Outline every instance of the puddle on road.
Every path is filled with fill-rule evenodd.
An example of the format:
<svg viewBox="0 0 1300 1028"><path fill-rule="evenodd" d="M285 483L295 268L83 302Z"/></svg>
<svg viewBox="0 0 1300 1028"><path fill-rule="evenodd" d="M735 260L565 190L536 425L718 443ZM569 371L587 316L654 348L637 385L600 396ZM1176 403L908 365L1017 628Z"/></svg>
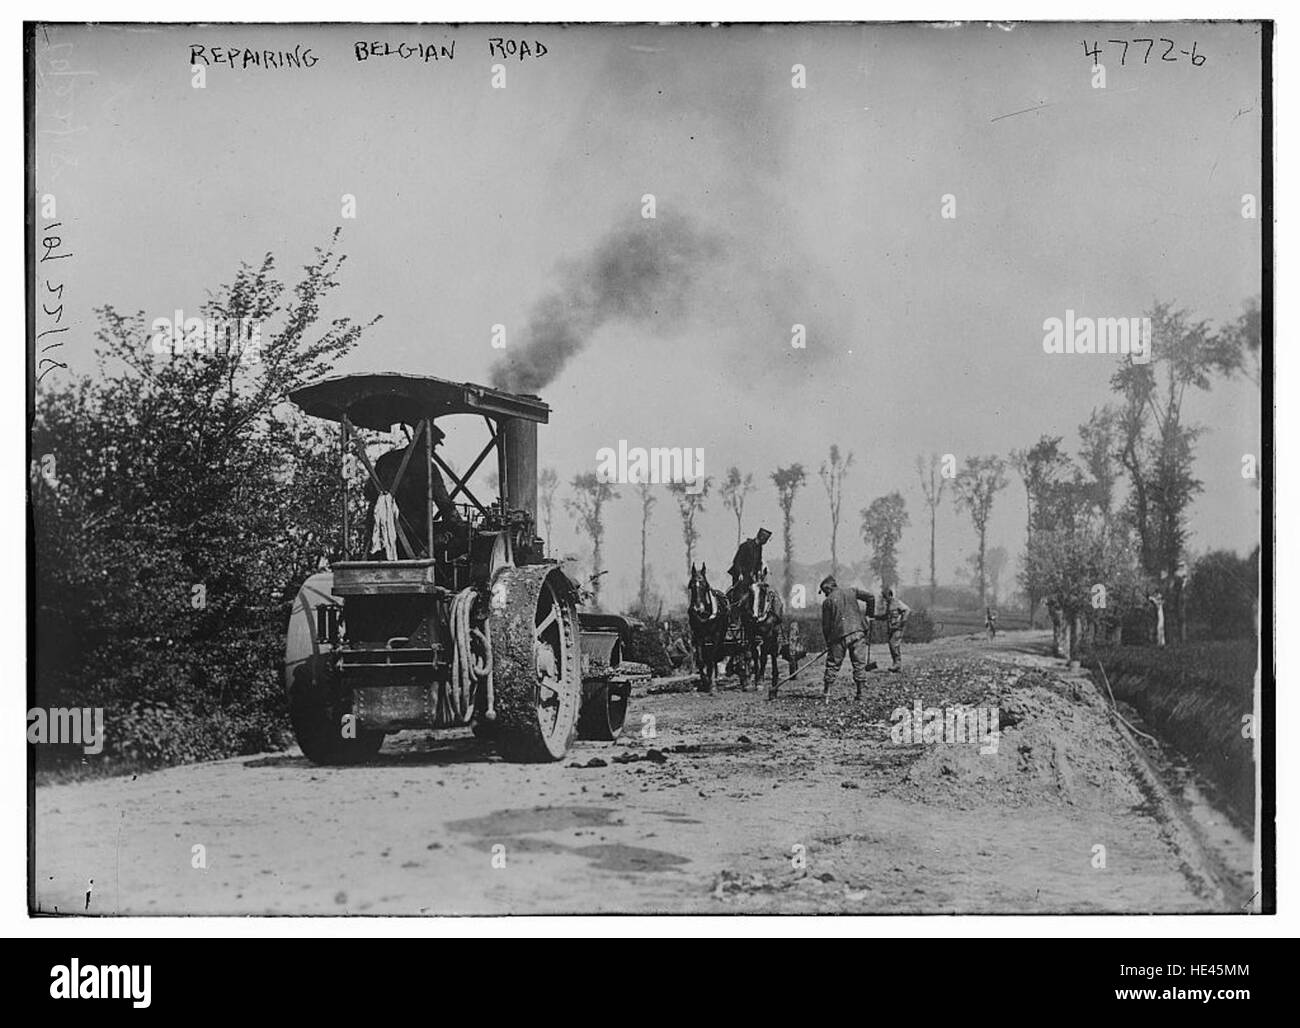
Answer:
<svg viewBox="0 0 1300 1028"><path fill-rule="evenodd" d="M573 852L573 848L547 840L524 836L522 837L509 837L496 840L506 847L506 852L512 854L553 853L562 853Z"/></svg>
<svg viewBox="0 0 1300 1028"><path fill-rule="evenodd" d="M485 816L447 822L447 827L453 831L470 833L482 837L516 836L542 832L584 828L614 826L611 817L615 812L614 808L581 806L557 806L495 811Z"/></svg>
<svg viewBox="0 0 1300 1028"><path fill-rule="evenodd" d="M649 810L647 813L665 818L668 822L678 824L702 824L706 822L687 816L684 812L668 810Z"/></svg>
<svg viewBox="0 0 1300 1028"><path fill-rule="evenodd" d="M619 822L611 820L616 808L579 806L558 806L526 809L512 809L497 811L485 816L448 822L447 827L453 831L467 833L505 845L507 853L526 854L574 854L592 862L593 869L623 873L672 871L682 864L690 863L689 859L666 851L614 843L593 844L575 847L545 839L530 837L537 833L618 826ZM679 823L702 823L666 811L674 816L667 819Z"/></svg>
<svg viewBox="0 0 1300 1028"><path fill-rule="evenodd" d="M689 859L665 851L619 844L599 844L576 848L574 852L592 861L594 869L622 872L658 872L674 870L680 865L689 863Z"/></svg>

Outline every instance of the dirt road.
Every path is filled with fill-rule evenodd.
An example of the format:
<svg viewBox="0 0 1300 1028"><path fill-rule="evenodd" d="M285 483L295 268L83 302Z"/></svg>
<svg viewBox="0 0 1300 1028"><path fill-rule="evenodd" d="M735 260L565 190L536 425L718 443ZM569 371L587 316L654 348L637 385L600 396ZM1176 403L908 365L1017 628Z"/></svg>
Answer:
<svg viewBox="0 0 1300 1028"><path fill-rule="evenodd" d="M40 910L98 914L466 914L608 912L722 913L1205 912L1229 908L1195 871L1197 862L1135 771L1133 760L1087 679L1065 676L1045 654L1045 633L1017 632L997 640L947 639L908 650L906 674L874 673L867 697L855 703L847 666L829 706L820 702L820 667L785 686L774 703L761 692L649 692L635 697L623 741L579 744L559 765L505 764L471 738L408 733L389 739L376 763L352 768L315 768L296 751L193 765L137 776L37 788L34 885ZM997 706L996 754L990 740L899 742L891 738L892 713L922 707Z"/></svg>

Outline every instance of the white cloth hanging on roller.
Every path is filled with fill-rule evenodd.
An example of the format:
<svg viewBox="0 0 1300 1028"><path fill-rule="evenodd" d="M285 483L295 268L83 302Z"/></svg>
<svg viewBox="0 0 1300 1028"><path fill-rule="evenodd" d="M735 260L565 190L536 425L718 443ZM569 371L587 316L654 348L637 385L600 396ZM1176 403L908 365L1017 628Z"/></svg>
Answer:
<svg viewBox="0 0 1300 1028"><path fill-rule="evenodd" d="M397 504L391 493L381 492L376 501L374 510L372 538L370 542L370 553L382 551L386 560L398 560L397 537L397 518L399 513Z"/></svg>

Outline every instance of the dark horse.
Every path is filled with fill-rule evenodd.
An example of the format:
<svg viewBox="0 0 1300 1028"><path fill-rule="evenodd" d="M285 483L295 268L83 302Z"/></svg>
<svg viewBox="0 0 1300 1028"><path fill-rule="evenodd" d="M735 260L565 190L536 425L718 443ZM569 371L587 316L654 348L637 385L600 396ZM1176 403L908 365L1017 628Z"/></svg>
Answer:
<svg viewBox="0 0 1300 1028"><path fill-rule="evenodd" d="M688 589L689 597L688 616L696 665L700 672L700 691L711 691L716 673L716 665L723 658L731 609L724 594L708 584L705 564L697 568L692 562Z"/></svg>
<svg viewBox="0 0 1300 1028"><path fill-rule="evenodd" d="M756 686L763 674L767 660L771 658L772 672L769 698L775 697L778 684L778 673L777 658L782 646L783 607L779 595L769 584L767 577L767 569L764 568L749 589L743 614L745 629L746 649L752 662Z"/></svg>

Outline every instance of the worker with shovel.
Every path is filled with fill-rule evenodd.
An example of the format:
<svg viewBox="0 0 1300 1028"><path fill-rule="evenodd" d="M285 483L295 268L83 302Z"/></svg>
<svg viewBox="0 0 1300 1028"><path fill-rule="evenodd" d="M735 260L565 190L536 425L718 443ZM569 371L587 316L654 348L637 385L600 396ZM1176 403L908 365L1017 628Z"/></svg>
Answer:
<svg viewBox="0 0 1300 1028"><path fill-rule="evenodd" d="M822 627L827 646L823 685L823 701L829 703L830 689L838 674L846 653L850 658L857 699L861 699L862 690L868 672L876 666L869 662L866 621L858 602L866 604L868 611L874 613L875 597L871 593L855 588L841 588L834 577L828 575L819 585L824 597L822 612Z"/></svg>

